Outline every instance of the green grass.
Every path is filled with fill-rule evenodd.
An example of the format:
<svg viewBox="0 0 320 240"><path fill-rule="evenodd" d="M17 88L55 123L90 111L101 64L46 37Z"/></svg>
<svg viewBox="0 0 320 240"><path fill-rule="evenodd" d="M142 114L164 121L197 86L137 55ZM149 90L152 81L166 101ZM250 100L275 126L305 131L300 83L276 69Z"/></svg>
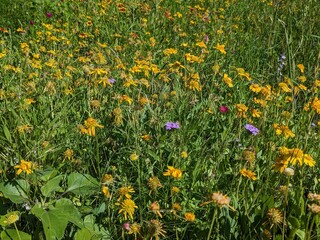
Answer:
<svg viewBox="0 0 320 240"><path fill-rule="evenodd" d="M320 32L316 1L198 1L79 1L34 1L28 2L1 2L0 39L0 167L0 211L1 239L128 239L315 239L319 238L319 196L310 194L319 194L318 174L320 113L319 88ZM244 127L249 123L261 131L256 136ZM166 130L166 122L179 123L179 129ZM222 112L220 106L227 106L228 112Z"/></svg>

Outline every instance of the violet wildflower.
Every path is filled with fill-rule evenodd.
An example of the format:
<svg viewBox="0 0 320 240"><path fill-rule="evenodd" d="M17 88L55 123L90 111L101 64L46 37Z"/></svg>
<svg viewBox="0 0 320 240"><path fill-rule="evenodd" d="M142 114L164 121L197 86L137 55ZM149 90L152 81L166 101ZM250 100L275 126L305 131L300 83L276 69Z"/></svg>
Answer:
<svg viewBox="0 0 320 240"><path fill-rule="evenodd" d="M30 25L34 25L36 23L32 20L30 20L29 23Z"/></svg>
<svg viewBox="0 0 320 240"><path fill-rule="evenodd" d="M165 124L166 130L179 129L180 127L178 122L168 122Z"/></svg>
<svg viewBox="0 0 320 240"><path fill-rule="evenodd" d="M108 80L110 84L113 84L117 81L113 78L109 79Z"/></svg>
<svg viewBox="0 0 320 240"><path fill-rule="evenodd" d="M252 133L253 135L257 135L260 131L259 129L254 126L250 124L246 124L245 126L245 130L246 129Z"/></svg>

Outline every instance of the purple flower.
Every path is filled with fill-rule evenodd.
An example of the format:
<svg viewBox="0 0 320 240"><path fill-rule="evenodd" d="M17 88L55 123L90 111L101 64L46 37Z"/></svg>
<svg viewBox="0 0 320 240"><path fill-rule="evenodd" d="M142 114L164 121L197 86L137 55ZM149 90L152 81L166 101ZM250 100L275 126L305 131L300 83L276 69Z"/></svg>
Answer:
<svg viewBox="0 0 320 240"><path fill-rule="evenodd" d="M252 133L253 135L257 135L260 131L259 129L254 126L250 124L246 124L245 126L245 130L246 129Z"/></svg>
<svg viewBox="0 0 320 240"><path fill-rule="evenodd" d="M179 129L180 127L178 122L168 122L165 124L166 130Z"/></svg>
<svg viewBox="0 0 320 240"><path fill-rule="evenodd" d="M109 79L108 80L110 84L113 84L117 81L113 78Z"/></svg>
<svg viewBox="0 0 320 240"><path fill-rule="evenodd" d="M48 12L47 11L46 16L48 18L50 18L54 15L52 13Z"/></svg>
<svg viewBox="0 0 320 240"><path fill-rule="evenodd" d="M30 25L34 25L35 24L33 20L30 20L29 23Z"/></svg>
<svg viewBox="0 0 320 240"><path fill-rule="evenodd" d="M122 225L122 226L124 230L130 231L130 224L131 223L127 222Z"/></svg>

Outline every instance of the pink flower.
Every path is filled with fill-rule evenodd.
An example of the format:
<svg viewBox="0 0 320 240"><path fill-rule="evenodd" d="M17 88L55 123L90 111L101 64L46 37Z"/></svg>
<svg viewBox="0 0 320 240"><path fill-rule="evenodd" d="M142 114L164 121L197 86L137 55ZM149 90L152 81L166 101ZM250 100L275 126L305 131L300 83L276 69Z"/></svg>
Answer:
<svg viewBox="0 0 320 240"><path fill-rule="evenodd" d="M229 111L228 107L223 105L224 106L220 106L219 111L222 113L227 113Z"/></svg>
<svg viewBox="0 0 320 240"><path fill-rule="evenodd" d="M130 231L130 224L131 223L128 222L124 223L122 227L123 227L124 230Z"/></svg>

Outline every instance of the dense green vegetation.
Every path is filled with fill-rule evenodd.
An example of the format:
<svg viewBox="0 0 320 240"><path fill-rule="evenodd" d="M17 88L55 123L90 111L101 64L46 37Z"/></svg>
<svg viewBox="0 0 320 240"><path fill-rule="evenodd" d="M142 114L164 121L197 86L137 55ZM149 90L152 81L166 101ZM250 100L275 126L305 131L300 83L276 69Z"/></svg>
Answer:
<svg viewBox="0 0 320 240"><path fill-rule="evenodd" d="M224 1L137 1L88 0L56 1L12 1L0 1L0 193L0 239L251 239L316 239L320 237L319 155L320 111L319 87L320 35L317 1L239 1L234 0Z"/></svg>

